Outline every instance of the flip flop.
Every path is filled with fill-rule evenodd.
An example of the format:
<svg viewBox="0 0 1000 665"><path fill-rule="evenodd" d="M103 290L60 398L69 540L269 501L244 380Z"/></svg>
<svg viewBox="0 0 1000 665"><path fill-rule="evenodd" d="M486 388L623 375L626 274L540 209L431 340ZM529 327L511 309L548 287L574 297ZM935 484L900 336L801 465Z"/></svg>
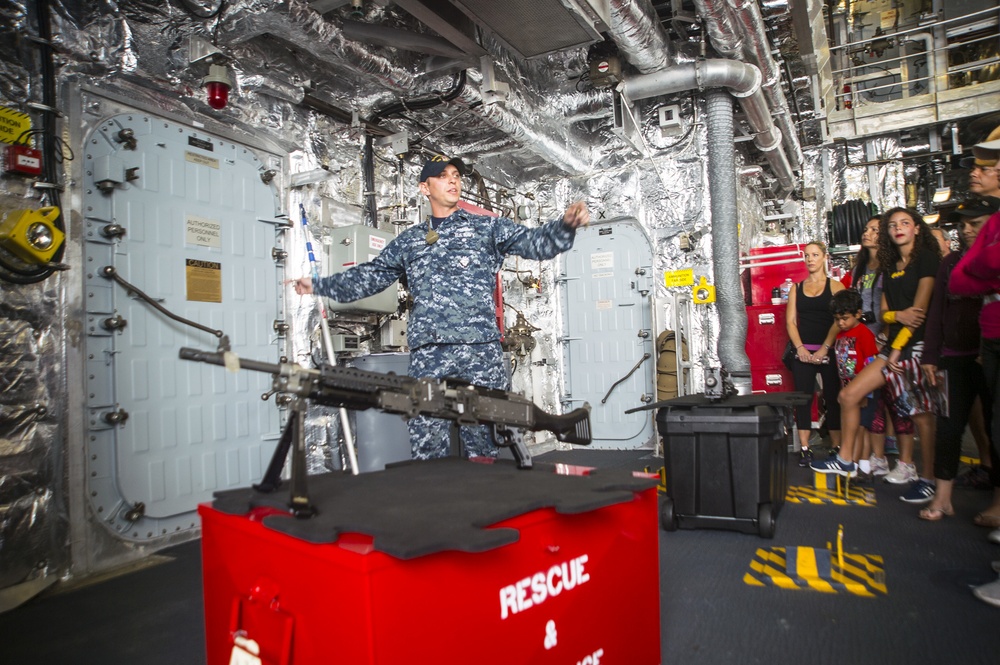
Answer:
<svg viewBox="0 0 1000 665"><path fill-rule="evenodd" d="M928 521L938 521L942 519L946 516L950 516L954 515L954 509L945 510L940 508L932 508L928 507L919 511L919 515L920 519Z"/></svg>
<svg viewBox="0 0 1000 665"><path fill-rule="evenodd" d="M986 528L995 529L1000 528L1000 516L992 515L980 512L975 516L973 522L978 526Z"/></svg>

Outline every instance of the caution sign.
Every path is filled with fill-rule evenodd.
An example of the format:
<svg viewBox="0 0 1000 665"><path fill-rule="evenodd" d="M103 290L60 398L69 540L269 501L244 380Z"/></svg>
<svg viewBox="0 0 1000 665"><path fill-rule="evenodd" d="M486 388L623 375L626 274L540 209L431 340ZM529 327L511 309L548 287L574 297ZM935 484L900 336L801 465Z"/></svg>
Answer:
<svg viewBox="0 0 1000 665"><path fill-rule="evenodd" d="M664 272L665 287L681 287L694 285L694 268L671 271Z"/></svg>
<svg viewBox="0 0 1000 665"><path fill-rule="evenodd" d="M222 303L222 286L221 263L192 259L187 259L185 274L187 301Z"/></svg>
<svg viewBox="0 0 1000 665"><path fill-rule="evenodd" d="M0 107L0 141L12 144L16 142L27 131L31 129L31 121L29 116L25 114L6 107Z"/></svg>

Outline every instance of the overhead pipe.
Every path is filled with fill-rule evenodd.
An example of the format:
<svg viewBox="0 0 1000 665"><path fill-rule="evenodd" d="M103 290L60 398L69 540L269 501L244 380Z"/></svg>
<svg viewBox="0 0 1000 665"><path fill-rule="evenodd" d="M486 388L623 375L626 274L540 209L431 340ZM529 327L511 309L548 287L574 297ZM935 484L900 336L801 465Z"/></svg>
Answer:
<svg viewBox="0 0 1000 665"><path fill-rule="evenodd" d="M709 38L716 51L727 58L738 59L742 58L743 38L724 2L705 0L693 0L698 14L702 18Z"/></svg>
<svg viewBox="0 0 1000 665"><path fill-rule="evenodd" d="M764 29L764 22L757 0L727 0L737 25L743 36L742 44L745 61L755 65L760 69L763 77L762 87L772 111L772 115L782 134L784 149L794 169L801 168L803 157L797 133L781 83L781 69L772 55L770 43ZM701 0L711 5L719 0Z"/></svg>
<svg viewBox="0 0 1000 665"><path fill-rule="evenodd" d="M720 327L717 349L721 364L728 371L739 394L749 394L751 390L750 362L745 350L748 326L739 273L738 213L733 110L731 96L719 87L705 93L707 134L708 178L712 185L710 208L713 228L712 241L712 253L713 269L720 320L726 323Z"/></svg>
<svg viewBox="0 0 1000 665"><path fill-rule="evenodd" d="M669 39L657 15L656 11L649 0L610 0L610 19L609 34L627 60L642 73L652 73L670 66Z"/></svg>
<svg viewBox="0 0 1000 665"><path fill-rule="evenodd" d="M795 170L800 169L804 159L796 130L781 84L780 70L771 53L769 41L764 30L763 18L756 0L694 0L698 13L705 20L706 31L715 50L727 58L748 62L758 67L763 75L762 85L773 115L773 121L780 129L786 156Z"/></svg>
<svg viewBox="0 0 1000 665"><path fill-rule="evenodd" d="M504 103L483 104L482 95L476 86L466 86L455 101L461 106L472 107L472 111L488 125L518 141L523 147L558 168L571 175L586 173L591 166L583 156L589 155L590 150L585 143L563 127L560 118L550 118L538 110L531 108L525 99L526 95L517 94L521 85L515 80L510 80L510 92ZM482 84L482 73L476 70L468 70L469 81L478 85Z"/></svg>
<svg viewBox="0 0 1000 665"><path fill-rule="evenodd" d="M356 74L372 78L388 90L404 94L411 93L422 80L415 60L405 67L396 55L392 61L367 45L348 39L341 30L302 0L286 1L284 11L277 11L271 6L240 5L221 26L220 41L235 44L249 41L264 34L269 34L295 44L321 61L337 63ZM583 156L590 154L590 148L584 139L566 130L560 118L550 117L527 102L532 96L524 90L519 80L511 76L511 92L504 104L483 105L480 93L474 86L466 86L454 104L468 108L487 125L514 138L526 149L566 172L574 175L588 172L590 164ZM315 96L306 94L302 105L325 112L346 122L352 119ZM390 132L374 123L366 122L366 128L370 133L385 134ZM469 70L469 80L477 87L481 82L481 72Z"/></svg>
<svg viewBox="0 0 1000 665"><path fill-rule="evenodd" d="M650 74L627 77L619 86L619 90L632 101L692 90L704 90L716 88L726 88L739 102L755 135L754 143L762 152L783 191L788 192L795 188L796 179L786 154L781 149L782 135L772 121L770 109L761 90L761 73L755 66L735 60L713 59L682 64Z"/></svg>
<svg viewBox="0 0 1000 665"><path fill-rule="evenodd" d="M402 56L396 54L392 60L367 48L364 44L347 38L343 31L302 0L290 0L280 7L272 3L236 4L225 20L219 24L219 34L215 37L220 43L238 44L252 40L266 34L287 41L323 62L336 63L354 74L373 78L390 91L404 92L412 90L418 82L416 57L410 58L411 68L401 65Z"/></svg>

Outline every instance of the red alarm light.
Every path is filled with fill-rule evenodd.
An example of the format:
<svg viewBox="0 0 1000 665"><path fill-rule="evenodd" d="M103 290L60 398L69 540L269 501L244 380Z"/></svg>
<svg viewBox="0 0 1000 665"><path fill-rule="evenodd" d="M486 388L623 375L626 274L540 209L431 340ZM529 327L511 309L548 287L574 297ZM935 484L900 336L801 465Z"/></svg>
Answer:
<svg viewBox="0 0 1000 665"><path fill-rule="evenodd" d="M219 110L225 108L228 102L229 91L232 86L232 81L229 76L228 70L225 65L218 65L212 64L209 69L209 74L202 81L205 86L208 104L213 108Z"/></svg>

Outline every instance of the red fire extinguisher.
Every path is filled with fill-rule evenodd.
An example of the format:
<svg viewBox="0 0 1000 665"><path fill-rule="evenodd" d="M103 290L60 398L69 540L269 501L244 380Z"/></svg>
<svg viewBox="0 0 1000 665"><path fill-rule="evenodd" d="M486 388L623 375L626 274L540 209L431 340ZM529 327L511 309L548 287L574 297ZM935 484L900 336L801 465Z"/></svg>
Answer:
<svg viewBox="0 0 1000 665"><path fill-rule="evenodd" d="M852 89L850 84L846 84L843 86L844 108L847 109L852 109L852 102L851 95Z"/></svg>

